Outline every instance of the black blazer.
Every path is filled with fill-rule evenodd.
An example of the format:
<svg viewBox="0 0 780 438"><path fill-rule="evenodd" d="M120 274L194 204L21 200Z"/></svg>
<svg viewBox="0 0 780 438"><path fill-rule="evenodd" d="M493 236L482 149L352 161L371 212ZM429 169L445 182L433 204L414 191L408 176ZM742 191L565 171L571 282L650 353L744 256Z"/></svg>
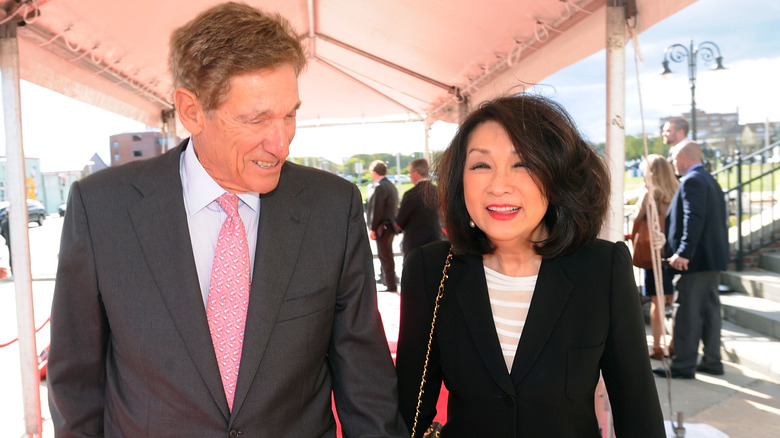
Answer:
<svg viewBox="0 0 780 438"><path fill-rule="evenodd" d="M617 437L665 437L662 413L648 358L644 325L629 252L624 244L599 240L566 256L542 262L528 317L517 350L511 373L507 371L495 330L481 256L454 256L441 301L428 369L428 377L417 432L420 437L436 414L435 406L442 380L449 391L447 421L442 435L446 437L600 437L594 404L594 395L601 371L609 393ZM439 241L414 250L406 259L402 278L401 315L397 356L400 408L409 429L413 422L434 302L449 244Z"/></svg>
<svg viewBox="0 0 780 438"><path fill-rule="evenodd" d="M729 248L726 209L723 191L714 178L703 167L699 166L686 173L680 180L680 184L671 202L665 219L667 240L665 250L666 257L670 257L675 253L690 260L687 271L681 272L682 274L707 271L723 271L727 270Z"/></svg>
<svg viewBox="0 0 780 438"><path fill-rule="evenodd" d="M442 239L441 225L438 212L438 199L436 187L429 180L423 180L404 193L395 221L403 232L403 238L401 246L402 251L406 256L413 248Z"/></svg>
<svg viewBox="0 0 780 438"><path fill-rule="evenodd" d="M380 225L386 225L394 234L398 232L395 225L395 218L398 207L398 192L394 184L384 177L375 184L367 202L367 221L369 229L378 232Z"/></svg>

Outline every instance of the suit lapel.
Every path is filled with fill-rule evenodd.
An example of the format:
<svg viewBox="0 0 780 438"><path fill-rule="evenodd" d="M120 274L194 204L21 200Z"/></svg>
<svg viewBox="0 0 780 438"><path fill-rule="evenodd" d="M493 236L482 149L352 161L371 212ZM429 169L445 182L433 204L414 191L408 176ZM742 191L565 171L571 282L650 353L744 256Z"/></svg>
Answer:
<svg viewBox="0 0 780 438"><path fill-rule="evenodd" d="M255 259L241 362L234 401L234 416L246 396L258 369L295 267L296 258L301 250L301 244L311 209L298 197L306 187L291 174L295 171L289 164L285 164L277 190L267 195L262 195Z"/></svg>
<svg viewBox="0 0 780 438"><path fill-rule="evenodd" d="M141 172L133 184L144 198L129 208L129 213L141 246L152 274L175 325L196 367L213 397L217 402L227 418L229 413L212 345L192 250L179 170L179 162L183 147L182 145L158 159L151 162L146 172Z"/></svg>
<svg viewBox="0 0 780 438"><path fill-rule="evenodd" d="M543 261L538 276L528 315L516 353L511 373L513 381L517 382L522 379L539 356L560 316L572 292L573 285L567 278L561 264L563 263L561 259Z"/></svg>
<svg viewBox="0 0 780 438"><path fill-rule="evenodd" d="M456 257L453 261L448 280L445 284L445 300L448 293L455 299L474 343L487 369L497 384L507 393L514 394L514 389L508 374L497 334L490 304L481 257Z"/></svg>

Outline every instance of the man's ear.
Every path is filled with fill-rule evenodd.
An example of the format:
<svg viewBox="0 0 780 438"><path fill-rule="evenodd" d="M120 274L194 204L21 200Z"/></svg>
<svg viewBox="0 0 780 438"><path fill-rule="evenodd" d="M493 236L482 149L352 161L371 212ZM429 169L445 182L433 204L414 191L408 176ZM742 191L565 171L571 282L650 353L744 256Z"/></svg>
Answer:
<svg viewBox="0 0 780 438"><path fill-rule="evenodd" d="M193 92L183 87L179 87L174 92L174 103L181 122L185 129L193 135L198 135L202 131L206 115L204 110L197 97Z"/></svg>

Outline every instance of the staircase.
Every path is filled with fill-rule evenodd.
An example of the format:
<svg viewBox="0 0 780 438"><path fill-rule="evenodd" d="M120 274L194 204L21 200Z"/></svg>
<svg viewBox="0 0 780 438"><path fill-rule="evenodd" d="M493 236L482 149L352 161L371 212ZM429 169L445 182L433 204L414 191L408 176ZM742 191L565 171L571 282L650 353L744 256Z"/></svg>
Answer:
<svg viewBox="0 0 780 438"><path fill-rule="evenodd" d="M751 270L735 271L726 271L721 274L722 293L720 294L723 319L745 328L775 339L780 339L780 253L764 253L759 256L758 267Z"/></svg>

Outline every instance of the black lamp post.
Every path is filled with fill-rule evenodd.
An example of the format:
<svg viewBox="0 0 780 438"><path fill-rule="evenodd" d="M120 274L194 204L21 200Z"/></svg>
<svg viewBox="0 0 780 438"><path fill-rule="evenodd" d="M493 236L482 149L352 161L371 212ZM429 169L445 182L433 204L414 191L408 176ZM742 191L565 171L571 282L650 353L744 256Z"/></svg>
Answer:
<svg viewBox="0 0 780 438"><path fill-rule="evenodd" d="M680 44L674 44L668 47L664 53L663 69L662 76L669 77L672 73L669 67L670 61L681 62L687 58L688 64L689 79L691 91L691 115L692 121L691 128L693 141L697 140L696 129L696 110L695 87L697 68L697 58L700 54L702 62L711 63L715 61L716 65L712 70L724 70L721 53L719 48L715 43L707 41L702 43L697 46L691 40L690 47L686 47Z"/></svg>

